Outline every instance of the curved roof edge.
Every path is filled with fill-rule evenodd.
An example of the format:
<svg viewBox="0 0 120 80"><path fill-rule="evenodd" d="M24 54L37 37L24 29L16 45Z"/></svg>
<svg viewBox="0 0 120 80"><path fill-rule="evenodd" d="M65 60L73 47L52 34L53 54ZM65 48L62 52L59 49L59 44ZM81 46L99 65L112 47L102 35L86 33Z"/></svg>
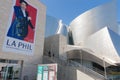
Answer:
<svg viewBox="0 0 120 80"><path fill-rule="evenodd" d="M118 35L119 34L117 34L111 30L107 27L102 28L100 31L98 31L89 37L87 41L86 39L85 47L90 49L95 52L94 56L95 55L99 57L101 56L105 58L105 59L110 61L116 64L119 63L120 63L120 48L119 50L120 46L119 44L120 38Z"/></svg>
<svg viewBox="0 0 120 80"><path fill-rule="evenodd" d="M103 6L109 5L115 3L117 3L116 0L112 0L108 2L97 6L88 10L83 13L79 15L70 22L70 26L73 22L74 24L74 20L75 21L81 16L87 14L87 13L100 7L105 7Z"/></svg>
<svg viewBox="0 0 120 80"><path fill-rule="evenodd" d="M119 56L120 56L120 35L119 35L111 30L111 29L108 28L109 33L114 46Z"/></svg>

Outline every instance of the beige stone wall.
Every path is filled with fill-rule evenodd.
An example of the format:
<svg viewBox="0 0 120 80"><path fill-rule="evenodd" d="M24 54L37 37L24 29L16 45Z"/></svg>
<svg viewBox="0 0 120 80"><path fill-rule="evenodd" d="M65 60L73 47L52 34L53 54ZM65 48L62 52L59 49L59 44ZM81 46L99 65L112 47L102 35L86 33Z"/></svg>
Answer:
<svg viewBox="0 0 120 80"><path fill-rule="evenodd" d="M59 36L59 55L61 59L67 59L66 51L67 47L67 40L66 36L60 35Z"/></svg>
<svg viewBox="0 0 120 80"><path fill-rule="evenodd" d="M47 55L48 55L49 50L50 51L52 56L53 53L55 56L55 57L59 57L59 35L55 35L53 36L52 36L45 38L44 50L44 54Z"/></svg>
<svg viewBox="0 0 120 80"><path fill-rule="evenodd" d="M65 57L66 57L65 51L67 47L67 40L65 36L58 34L51 36L46 38L45 41L45 42L44 46L45 44L44 49L44 53L47 55L50 50L51 54L55 54L55 57L59 57L63 59Z"/></svg>
<svg viewBox="0 0 120 80"><path fill-rule="evenodd" d="M74 67L68 66L58 65L58 80L98 80L96 79L95 79L81 71ZM101 78L101 80L102 80L102 79Z"/></svg>
<svg viewBox="0 0 120 80"><path fill-rule="evenodd" d="M4 52L2 49L4 41L6 34L7 29L9 25L8 24L10 16L11 10L12 7L13 9L12 3L13 5L13 0L1 0L0 3L0 58L4 59L23 60L24 60L24 64L26 64L27 66L26 68L22 68L25 69L22 71L28 70L26 71L33 72L33 73L35 77L35 73L34 73L36 70L29 68L29 65L33 65L31 66L35 68L35 66L38 66L36 65L42 63L43 48L44 42L44 34L45 26L46 12L46 8L42 3L41 4L39 0L25 0L30 4L31 4L37 8L37 15L36 30L35 44L34 51L33 55L27 55L14 52ZM32 73L29 74L32 75ZM26 65L22 65L24 66Z"/></svg>

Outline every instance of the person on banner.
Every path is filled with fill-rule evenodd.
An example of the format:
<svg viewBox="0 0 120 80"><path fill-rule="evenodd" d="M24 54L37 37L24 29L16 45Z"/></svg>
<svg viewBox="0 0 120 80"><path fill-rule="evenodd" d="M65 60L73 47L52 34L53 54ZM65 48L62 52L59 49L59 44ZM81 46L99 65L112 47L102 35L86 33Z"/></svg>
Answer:
<svg viewBox="0 0 120 80"><path fill-rule="evenodd" d="M14 6L14 10L15 18L14 18L10 27L8 31L7 36L22 40L25 40L23 39L27 36L28 32L28 26L30 26L33 30L34 32L34 28L31 22L31 17L29 17L28 12L26 9L28 5L28 3L26 1L22 0L20 0L20 6Z"/></svg>

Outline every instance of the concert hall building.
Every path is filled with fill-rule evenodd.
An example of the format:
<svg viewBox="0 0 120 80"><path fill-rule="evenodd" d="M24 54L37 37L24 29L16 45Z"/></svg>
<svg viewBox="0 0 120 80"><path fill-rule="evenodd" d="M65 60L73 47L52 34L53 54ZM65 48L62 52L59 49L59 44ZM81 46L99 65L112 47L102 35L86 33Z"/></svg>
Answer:
<svg viewBox="0 0 120 80"><path fill-rule="evenodd" d="M77 17L67 26L63 26L65 24L60 22L56 31L55 30L56 34L49 36L48 35L45 39L44 54L44 58L43 62L46 63L58 63L58 80L120 80L120 33L120 25L118 21L117 20L117 4L116 0L112 0L107 3L105 3L89 10L81 14ZM52 26L49 26L49 30L50 30ZM62 32L57 32L60 31Z"/></svg>
<svg viewBox="0 0 120 80"><path fill-rule="evenodd" d="M42 4L39 0L1 0L0 5L0 61L0 79L7 80L37 80L37 65L44 64L57 63L58 67L57 72L57 80L120 80L120 24L117 20L116 0L112 0L108 2L91 9L81 14L77 17L68 25L64 24L61 20L51 16L46 15L46 6ZM46 76L41 76L44 77Z"/></svg>

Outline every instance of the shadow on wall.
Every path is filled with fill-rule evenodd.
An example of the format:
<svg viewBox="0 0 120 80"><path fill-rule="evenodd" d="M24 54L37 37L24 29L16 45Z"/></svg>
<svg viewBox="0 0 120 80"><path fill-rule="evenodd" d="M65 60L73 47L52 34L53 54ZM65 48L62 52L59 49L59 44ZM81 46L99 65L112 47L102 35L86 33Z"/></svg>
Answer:
<svg viewBox="0 0 120 80"><path fill-rule="evenodd" d="M58 80L77 80L77 70L69 66L66 66L58 65Z"/></svg>

